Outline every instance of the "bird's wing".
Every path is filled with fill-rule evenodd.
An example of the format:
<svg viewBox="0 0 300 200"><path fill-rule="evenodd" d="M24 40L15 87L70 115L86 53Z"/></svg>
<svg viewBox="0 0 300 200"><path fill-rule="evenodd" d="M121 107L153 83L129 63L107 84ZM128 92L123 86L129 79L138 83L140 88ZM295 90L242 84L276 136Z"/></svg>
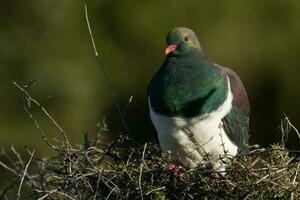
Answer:
<svg viewBox="0 0 300 200"><path fill-rule="evenodd" d="M229 78L230 82L231 89L233 96L232 108L230 112L223 118L223 126L227 135L238 147L240 153L247 152L247 148L249 136L248 131L249 133L249 119L250 111L249 100L245 89L239 77L236 73L229 69L216 64L216 66L220 69L223 74Z"/></svg>

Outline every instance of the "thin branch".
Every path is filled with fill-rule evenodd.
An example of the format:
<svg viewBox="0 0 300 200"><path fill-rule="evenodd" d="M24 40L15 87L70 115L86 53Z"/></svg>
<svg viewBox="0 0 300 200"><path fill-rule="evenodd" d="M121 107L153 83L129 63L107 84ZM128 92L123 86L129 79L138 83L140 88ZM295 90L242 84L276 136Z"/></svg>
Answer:
<svg viewBox="0 0 300 200"><path fill-rule="evenodd" d="M19 167L13 159L7 154L6 150L2 147L1 148L1 153L5 158L9 160L9 162L16 168L14 169L18 169L18 167Z"/></svg>
<svg viewBox="0 0 300 200"><path fill-rule="evenodd" d="M156 188L151 190L152 191L147 192L146 195L147 196L152 193L157 191L164 190L166 189L164 185L163 187Z"/></svg>
<svg viewBox="0 0 300 200"><path fill-rule="evenodd" d="M215 136L210 137L205 143L201 144L200 143L194 135L195 135L192 130L189 129L185 127L184 129L183 127L183 131L186 135L191 141L195 146L195 149L194 147L190 153L191 153L196 150L197 151L201 154L203 153L204 154L204 158L208 159L207 160L207 163L211 165L213 168L213 166L210 154L205 150L204 146L210 142ZM201 151L202 149L202 152L199 152L199 147Z"/></svg>
<svg viewBox="0 0 300 200"><path fill-rule="evenodd" d="M18 176L20 175L17 173L18 172L8 166L2 162L0 160L0 166L1 166L5 169L9 171L15 175Z"/></svg>
<svg viewBox="0 0 300 200"><path fill-rule="evenodd" d="M27 108L25 104L24 103L23 107L26 113L29 117L34 123L36 127L40 133L41 136L44 141L48 146L56 151L59 151L59 148L57 146L53 145L50 143L49 142L46 136L45 135L44 131L39 125L39 124L28 109Z"/></svg>
<svg viewBox="0 0 300 200"><path fill-rule="evenodd" d="M33 157L35 151L34 150L31 154L31 156L28 162L25 167L21 180L18 190L17 196L17 200L20 198L21 189L24 181L24 179L27 173L27 171Z"/></svg>
<svg viewBox="0 0 300 200"><path fill-rule="evenodd" d="M142 200L144 199L143 195L142 186L142 182L141 184L142 176L143 168L145 161L144 163L145 152L147 147L147 143L145 143L142 155L142 161L140 165L139 182L138 180L139 184L139 188L141 197Z"/></svg>
<svg viewBox="0 0 300 200"><path fill-rule="evenodd" d="M20 163L22 167L24 167L24 163L22 159L20 154L15 150L14 146L11 146L11 149L12 151L16 156Z"/></svg>
<svg viewBox="0 0 300 200"><path fill-rule="evenodd" d="M47 193L38 199L38 200L42 200L46 198L52 194L53 193L57 192L57 189L56 189L54 190L53 190Z"/></svg>
<svg viewBox="0 0 300 200"><path fill-rule="evenodd" d="M288 125L289 126L294 130L299 138L300 140L300 134L296 127L290 122L289 118L285 115L285 117L284 121L286 121Z"/></svg>
<svg viewBox="0 0 300 200"><path fill-rule="evenodd" d="M65 154L65 158L67 158L70 162L70 171L72 167L71 165L72 165L77 169L79 174L83 177L83 179L85 182L89 187L92 192L94 192L94 191L88 179L84 176L83 175L80 169L72 159L70 156L71 155ZM72 172L69 173L72 174Z"/></svg>
<svg viewBox="0 0 300 200"><path fill-rule="evenodd" d="M110 192L105 199L106 200L108 200L111 195L115 190L115 188L113 188Z"/></svg>
<svg viewBox="0 0 300 200"><path fill-rule="evenodd" d="M120 105L117 94L107 73L105 69L105 67L101 57L100 56L98 52L96 44L94 39L92 30L90 24L88 15L88 11L87 6L85 1L83 0L84 4L85 14L86 21L90 37L93 47L95 56L96 56L98 64L99 65L101 69L108 87L109 87L115 105L119 114L121 121L126 133L128 134L129 132L128 126L126 122L126 119Z"/></svg>
<svg viewBox="0 0 300 200"><path fill-rule="evenodd" d="M219 131L220 141L221 139L221 145L223 149L224 156L226 156L228 152L225 147L225 145L222 135L223 126L224 126L222 119L218 127Z"/></svg>
<svg viewBox="0 0 300 200"><path fill-rule="evenodd" d="M27 89L25 89L18 84L14 81L13 82L13 83L25 96L29 105L31 104L29 103L34 103L50 120L59 131L62 135L64 139L67 146L71 148L71 145L64 130L61 127L56 121L48 112L42 104L41 104L28 93Z"/></svg>
<svg viewBox="0 0 300 200"><path fill-rule="evenodd" d="M76 200L76 199L68 195L63 193L63 192L58 191L58 189L53 189L55 190L47 191L47 194L46 194L37 200L42 200L46 198L51 195L51 194L56 193L64 197L68 197L67 198L72 200ZM45 192L43 191L39 191L38 189L38 192Z"/></svg>
<svg viewBox="0 0 300 200"><path fill-rule="evenodd" d="M93 200L96 200L97 198L98 193L99 189L100 182L102 174L102 172L100 169L98 177L97 182L96 188Z"/></svg>

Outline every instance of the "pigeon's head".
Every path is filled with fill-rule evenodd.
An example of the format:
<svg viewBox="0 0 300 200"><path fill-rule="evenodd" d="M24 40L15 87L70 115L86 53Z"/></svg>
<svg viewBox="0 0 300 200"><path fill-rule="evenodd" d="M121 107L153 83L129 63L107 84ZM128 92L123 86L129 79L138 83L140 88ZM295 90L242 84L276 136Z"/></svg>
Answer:
<svg viewBox="0 0 300 200"><path fill-rule="evenodd" d="M165 54L168 55L176 55L174 56L181 55L186 55L198 51L202 52L202 49L196 35L191 29L183 27L176 27L169 32L167 36L167 46L165 50Z"/></svg>

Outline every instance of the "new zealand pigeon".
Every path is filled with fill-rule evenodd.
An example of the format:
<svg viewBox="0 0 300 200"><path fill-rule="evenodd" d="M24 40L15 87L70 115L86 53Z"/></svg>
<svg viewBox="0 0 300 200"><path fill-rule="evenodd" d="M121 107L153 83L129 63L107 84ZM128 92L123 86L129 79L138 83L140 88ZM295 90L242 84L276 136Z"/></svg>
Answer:
<svg viewBox="0 0 300 200"><path fill-rule="evenodd" d="M234 156L238 153L245 152L248 144L249 118L250 109L246 91L238 75L230 69L221 66L212 62L206 57L194 32L188 28L182 27L177 27L170 31L167 36L167 46L165 50L166 57L162 65L149 84L148 89L148 102L151 120L157 130L159 142L163 151L170 151L173 158L188 167L195 167L204 164L209 159L214 168L221 170L225 168L224 162L220 161L220 156Z"/></svg>

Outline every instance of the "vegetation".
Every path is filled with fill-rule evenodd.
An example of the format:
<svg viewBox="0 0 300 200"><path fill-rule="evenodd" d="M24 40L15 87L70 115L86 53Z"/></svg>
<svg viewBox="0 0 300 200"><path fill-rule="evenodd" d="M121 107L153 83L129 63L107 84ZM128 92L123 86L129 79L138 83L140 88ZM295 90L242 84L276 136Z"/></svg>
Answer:
<svg viewBox="0 0 300 200"><path fill-rule="evenodd" d="M26 160L12 147L12 152L17 159L13 159L3 148L0 166L10 173L6 178L8 182L7 187L0 189L0 199L115 199L300 199L300 178L299 174L300 164L297 155L298 151L292 151L284 148L284 140L293 127L286 117L282 124L283 137L281 145L274 145L266 149L255 146L250 147L250 154L233 157L229 157L223 162L228 162L226 171L215 171L207 165L194 169L189 169L173 164L168 153L162 153L157 144L149 144L139 145L131 141L126 135L122 134L112 142L107 142L107 138L110 133L104 123L99 133L93 140L84 132L84 143L80 145L72 145L64 132L43 106L28 94L27 87L22 87L14 83L24 95L24 109L35 124L48 147L57 153L51 157L44 157L36 156L34 151L27 149L30 157ZM38 107L48 118L63 136L63 142L54 144L48 140L39 124L30 112L33 107ZM297 129L293 130L298 133Z"/></svg>
<svg viewBox="0 0 300 200"><path fill-rule="evenodd" d="M18 159L7 165L2 162L0 164L12 174L9 178L11 183L1 191L1 199L7 199L21 197L21 199L147 199L299 199L300 189L300 181L299 174L300 164L292 153L278 145L274 145L267 149L253 147L248 155L230 159L225 174L213 170L206 167L200 167L196 169L188 169L177 167L170 169L170 159L168 154L163 154L157 145L149 144L142 146L136 146L126 137L122 135L116 141L109 145L103 145L101 139L91 140L85 135L84 145L77 145L77 147L70 147L65 143L60 146L55 157L43 158L35 156L34 152L28 151L31 157L27 163L15 152ZM28 172L28 168L33 168L32 173Z"/></svg>

